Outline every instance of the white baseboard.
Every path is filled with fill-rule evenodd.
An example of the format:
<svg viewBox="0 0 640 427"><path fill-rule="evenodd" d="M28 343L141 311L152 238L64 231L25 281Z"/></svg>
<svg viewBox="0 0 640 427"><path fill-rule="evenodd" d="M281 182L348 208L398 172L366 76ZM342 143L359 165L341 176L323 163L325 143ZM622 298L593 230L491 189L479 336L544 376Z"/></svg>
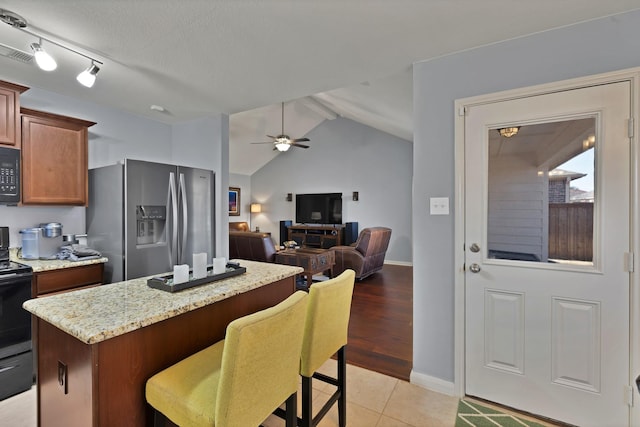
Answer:
<svg viewBox="0 0 640 427"><path fill-rule="evenodd" d="M406 266L413 266L412 262L398 261L389 260L385 260L384 263L385 264L395 265Z"/></svg>
<svg viewBox="0 0 640 427"><path fill-rule="evenodd" d="M434 377L429 376L424 374L418 373L412 370L410 377L410 383L432 391L433 391L451 396L455 396L455 390L454 383L447 381Z"/></svg>

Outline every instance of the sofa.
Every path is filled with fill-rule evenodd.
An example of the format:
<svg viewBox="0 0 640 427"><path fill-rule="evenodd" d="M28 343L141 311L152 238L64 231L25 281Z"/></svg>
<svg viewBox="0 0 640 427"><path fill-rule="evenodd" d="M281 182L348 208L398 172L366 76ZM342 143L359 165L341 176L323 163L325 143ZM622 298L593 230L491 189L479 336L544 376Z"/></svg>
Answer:
<svg viewBox="0 0 640 427"><path fill-rule="evenodd" d="M248 223L244 221L240 222L229 222L229 231L243 231L247 232L251 231Z"/></svg>
<svg viewBox="0 0 640 427"><path fill-rule="evenodd" d="M229 255L230 259L241 259L265 262L274 262L276 251L275 245L269 233L265 233L242 231L229 231Z"/></svg>
<svg viewBox="0 0 640 427"><path fill-rule="evenodd" d="M349 246L335 246L330 250L333 250L335 255L335 265L333 271L335 277L347 269L353 269L356 273L356 279L361 280L382 269L392 230L385 227L372 227L363 229L360 233L356 242Z"/></svg>

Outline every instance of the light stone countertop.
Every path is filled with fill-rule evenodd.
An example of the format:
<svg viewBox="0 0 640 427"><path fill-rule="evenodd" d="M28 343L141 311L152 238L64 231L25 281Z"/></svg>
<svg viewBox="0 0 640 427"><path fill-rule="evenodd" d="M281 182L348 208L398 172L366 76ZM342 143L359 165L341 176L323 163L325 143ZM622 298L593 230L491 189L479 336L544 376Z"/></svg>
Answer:
<svg viewBox="0 0 640 427"><path fill-rule="evenodd" d="M235 260L247 269L246 273L233 277L173 293L147 287L147 277L49 296L26 301L23 306L26 310L87 344L94 344L124 334L178 315L289 277L302 273L303 268L243 260Z"/></svg>
<svg viewBox="0 0 640 427"><path fill-rule="evenodd" d="M19 263L33 267L32 268L34 273L76 267L93 264L107 263L108 258L104 257L88 260L79 261L59 260L37 260L23 259L18 256L16 248L10 248L10 260Z"/></svg>

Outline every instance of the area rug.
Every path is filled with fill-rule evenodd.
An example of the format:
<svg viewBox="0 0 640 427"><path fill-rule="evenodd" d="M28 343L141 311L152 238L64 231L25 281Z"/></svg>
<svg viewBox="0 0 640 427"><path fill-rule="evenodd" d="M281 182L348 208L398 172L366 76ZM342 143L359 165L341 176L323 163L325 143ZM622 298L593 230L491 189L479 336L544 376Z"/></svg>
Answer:
<svg viewBox="0 0 640 427"><path fill-rule="evenodd" d="M505 427L543 427L543 425L535 422L530 421L483 406L469 400L461 399L458 406L458 410L455 427L494 427L498 426Z"/></svg>

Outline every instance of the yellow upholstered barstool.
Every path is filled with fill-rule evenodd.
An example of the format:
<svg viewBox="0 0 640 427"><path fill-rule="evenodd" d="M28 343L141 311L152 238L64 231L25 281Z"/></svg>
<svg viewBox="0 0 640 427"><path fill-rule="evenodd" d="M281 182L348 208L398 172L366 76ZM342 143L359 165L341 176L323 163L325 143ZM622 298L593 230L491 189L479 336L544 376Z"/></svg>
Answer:
<svg viewBox="0 0 640 427"><path fill-rule="evenodd" d="M300 374L302 378L302 418L298 421L302 427L316 426L336 401L338 403L339 427L346 427L346 358L345 353L347 341L350 312L355 276L355 271L347 269L337 277L311 286L309 292L309 301L307 310L300 368ZM334 385L337 389L323 406L314 418L312 408L312 378ZM321 365L337 352L337 379L317 372Z"/></svg>
<svg viewBox="0 0 640 427"><path fill-rule="evenodd" d="M308 295L300 290L275 306L233 321L227 327L225 339L183 360L153 376L146 383L146 400L156 411L156 421L164 421L163 416L180 426L250 427L257 426L271 414L273 410L286 401L286 426L291 427L296 426L296 395L298 383L299 367Z"/></svg>

